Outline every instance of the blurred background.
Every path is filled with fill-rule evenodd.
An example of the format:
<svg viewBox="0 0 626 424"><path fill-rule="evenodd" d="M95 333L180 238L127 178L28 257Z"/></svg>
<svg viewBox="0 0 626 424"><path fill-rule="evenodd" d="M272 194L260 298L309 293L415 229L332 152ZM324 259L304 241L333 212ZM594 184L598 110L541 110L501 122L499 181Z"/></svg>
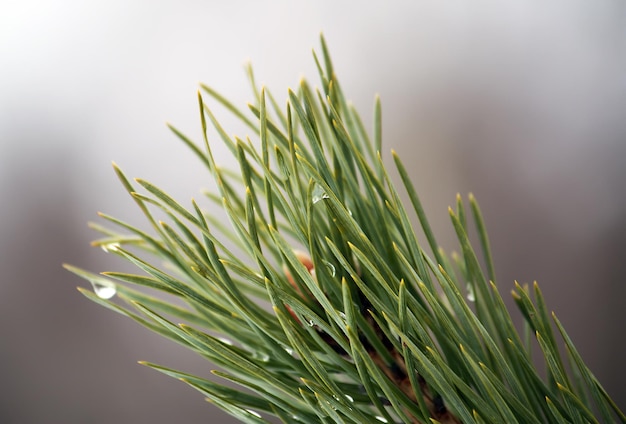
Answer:
<svg viewBox="0 0 626 424"><path fill-rule="evenodd" d="M259 82L266 84L281 101L303 74L316 83L311 48L319 48L318 34L325 32L343 89L368 120L375 92L382 96L385 148L397 150L408 167L437 234L448 249L455 246L447 211L458 193L473 192L480 201L490 233L501 290L505 296L515 281L540 283L550 308L555 310L592 370L622 407L626 407L624 312L626 261L626 5L622 0L398 1L381 2L197 1L139 1L3 0L0 16L0 371L0 423L226 423L232 421L183 384L136 364L140 359L206 375L209 364L127 320L85 300L74 288L85 283L60 268L63 261L96 271L125 268L88 242L96 236L85 226L100 210L140 224L142 218L112 172L110 161L115 160L128 175L145 177L186 202L211 180L195 158L165 127L166 120L198 140L200 132L196 96L199 81L208 83L242 106L252 99L242 65L251 60ZM219 114L229 134L242 130L225 113Z"/></svg>

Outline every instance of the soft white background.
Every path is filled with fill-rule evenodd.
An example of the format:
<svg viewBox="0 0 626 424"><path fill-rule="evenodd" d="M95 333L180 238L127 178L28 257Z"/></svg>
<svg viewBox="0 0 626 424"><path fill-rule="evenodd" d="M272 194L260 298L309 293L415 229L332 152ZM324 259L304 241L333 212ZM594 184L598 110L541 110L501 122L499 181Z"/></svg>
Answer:
<svg viewBox="0 0 626 424"><path fill-rule="evenodd" d="M120 268L120 264L87 244L95 235L84 226L100 210L131 220L140 217L109 167L113 159L129 174L155 182L185 201L210 183L207 173L165 127L166 120L194 137L199 134L196 92L200 80L213 86L243 106L251 98L243 70L246 60L254 64L258 81L267 84L281 100L303 75L316 81L311 48L318 48L318 33L325 32L343 89L369 120L374 92L382 94L385 146L399 151L410 170L437 232L448 248L454 246L446 210L457 192L473 191L481 202L491 234L501 290L506 295L514 282L540 281L550 307L557 312L592 369L624 408L626 404L623 336L626 258L626 127L626 6L622 0L513 0L506 2L482 0L432 0L379 2L197 1L58 1L5 0L0 3L0 371L0 423L185 423L230 422L188 387L136 364L140 358L200 373L208 373L209 365L133 324L83 299L74 287L82 282L59 268L62 261L97 270ZM242 129L222 114L229 133Z"/></svg>

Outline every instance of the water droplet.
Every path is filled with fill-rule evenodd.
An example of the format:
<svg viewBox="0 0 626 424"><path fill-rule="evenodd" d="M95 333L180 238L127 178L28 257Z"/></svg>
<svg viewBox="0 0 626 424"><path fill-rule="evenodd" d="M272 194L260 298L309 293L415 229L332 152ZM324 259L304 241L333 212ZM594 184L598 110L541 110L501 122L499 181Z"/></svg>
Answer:
<svg viewBox="0 0 626 424"><path fill-rule="evenodd" d="M336 271L335 266L331 263L327 261L324 261L324 263L327 267L331 275L332 276L334 277L336 273Z"/></svg>
<svg viewBox="0 0 626 424"><path fill-rule="evenodd" d="M289 355L293 355L294 351L292 348L285 346L284 349Z"/></svg>
<svg viewBox="0 0 626 424"><path fill-rule="evenodd" d="M270 357L267 353L259 351L255 351L252 356L253 358L262 362L268 362L270 358Z"/></svg>
<svg viewBox="0 0 626 424"><path fill-rule="evenodd" d="M379 421L384 423L388 423L388 420L385 418L381 416L376 416L375 418Z"/></svg>
<svg viewBox="0 0 626 424"><path fill-rule="evenodd" d="M233 342L229 339L222 337L218 337L218 340L227 345L232 346L233 346Z"/></svg>
<svg viewBox="0 0 626 424"><path fill-rule="evenodd" d="M262 418L262 417L258 412L248 409L246 409L246 413L247 412L252 415L258 418Z"/></svg>
<svg viewBox="0 0 626 424"><path fill-rule="evenodd" d="M308 325L308 326L312 327L316 325L315 324L313 320L311 319L309 319L307 323Z"/></svg>
<svg viewBox="0 0 626 424"><path fill-rule="evenodd" d="M111 242L113 243L102 244L101 247L102 250L107 253L116 251L120 248L120 244L116 242Z"/></svg>
<svg viewBox="0 0 626 424"><path fill-rule="evenodd" d="M327 401L327 403L332 410L336 411L337 409L334 405L329 402L331 401ZM339 401L338 397L333 395L333 398L337 401Z"/></svg>
<svg viewBox="0 0 626 424"><path fill-rule="evenodd" d="M312 203L314 204L324 199L330 198L329 197L329 196L320 185L316 184L312 192Z"/></svg>
<svg viewBox="0 0 626 424"><path fill-rule="evenodd" d="M106 300L112 298L116 293L116 288L115 283L103 280L99 280L97 281L91 281L95 294L100 298Z"/></svg>
<svg viewBox="0 0 626 424"><path fill-rule="evenodd" d="M345 395L345 396L350 402L354 402L354 398L349 395Z"/></svg>
<svg viewBox="0 0 626 424"><path fill-rule="evenodd" d="M467 293L466 297L469 302L475 302L476 300L476 299L473 287L469 282L466 286Z"/></svg>

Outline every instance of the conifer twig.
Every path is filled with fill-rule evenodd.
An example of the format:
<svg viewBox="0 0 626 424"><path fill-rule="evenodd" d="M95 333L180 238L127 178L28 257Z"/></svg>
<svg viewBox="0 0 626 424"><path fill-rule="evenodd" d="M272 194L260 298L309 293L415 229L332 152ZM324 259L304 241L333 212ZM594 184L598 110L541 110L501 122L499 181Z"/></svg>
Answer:
<svg viewBox="0 0 626 424"><path fill-rule="evenodd" d="M460 244L460 253L449 258L439 246L400 156L391 155L412 208L406 210L382 160L382 117L380 99L376 98L372 138L354 109L345 98L322 37L321 57L313 56L320 73L321 89L315 89L304 79L296 90L289 90L286 108L281 108L267 87L257 88L251 68L247 71L255 95L246 112L206 85L198 95L203 142L198 145L176 128L169 126L207 168L218 188L186 207L150 181L129 179L116 164L114 171L151 226L146 230L103 213L99 215L113 227L91 225L104 236L92 244L137 266L138 273L110 272L95 274L68 264L65 268L92 283L94 291L78 288L86 297L198 353L217 368L208 376L196 376L142 360L144 365L178 379L202 393L210 402L245 423L267 423L270 416L287 423L539 423L626 423L625 417L584 363L560 321L548 310L538 286L514 285L513 296L547 367L546 375L538 371L530 352L533 346L522 340L500 295L484 221L475 197L469 195L470 216L460 195L449 214ZM255 133L251 136L232 138L220 124L212 103L236 117ZM223 142L239 164L239 171L222 169L211 148L216 139ZM467 232L472 224L478 232L480 255L474 248ZM413 221L418 222L426 238L424 245L415 234ZM226 212L230 226L215 216L216 207Z"/></svg>

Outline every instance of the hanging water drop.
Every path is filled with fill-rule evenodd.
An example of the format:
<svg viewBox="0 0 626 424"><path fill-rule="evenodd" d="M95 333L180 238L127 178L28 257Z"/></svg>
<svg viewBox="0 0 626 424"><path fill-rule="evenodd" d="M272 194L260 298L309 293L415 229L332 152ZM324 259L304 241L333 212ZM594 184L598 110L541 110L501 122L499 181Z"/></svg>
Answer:
<svg viewBox="0 0 626 424"><path fill-rule="evenodd" d="M374 418L379 421L384 423L388 423L388 420L385 418L381 416L377 416Z"/></svg>
<svg viewBox="0 0 626 424"><path fill-rule="evenodd" d="M307 322L308 326L313 327L315 326L315 324L313 320L311 319L310 318Z"/></svg>
<svg viewBox="0 0 626 424"><path fill-rule="evenodd" d="M250 409L246 409L246 413L247 412L252 415L258 418L262 418L262 417L259 413L255 411Z"/></svg>
<svg viewBox="0 0 626 424"><path fill-rule="evenodd" d="M108 281L102 280L96 281L91 281L95 294L100 298L106 300L112 298L116 293L116 287L114 283Z"/></svg>
<svg viewBox="0 0 626 424"><path fill-rule="evenodd" d="M320 185L316 184L312 192L312 203L315 204L324 199L328 199L330 197Z"/></svg>
<svg viewBox="0 0 626 424"><path fill-rule="evenodd" d="M466 286L467 293L466 297L469 302L475 302L476 300L473 285L469 283Z"/></svg>
<svg viewBox="0 0 626 424"><path fill-rule="evenodd" d="M111 243L102 244L101 246L102 250L107 253L116 251L120 248L120 244L116 242L113 242Z"/></svg>
<svg viewBox="0 0 626 424"><path fill-rule="evenodd" d="M335 266L331 263L327 261L324 261L324 263L327 267L332 277L334 277L336 274L336 270Z"/></svg>
<svg viewBox="0 0 626 424"><path fill-rule="evenodd" d="M268 362L270 358L270 357L267 353L259 351L255 351L252 356L253 358L262 362Z"/></svg>
<svg viewBox="0 0 626 424"><path fill-rule="evenodd" d="M222 337L218 337L218 340L227 345L232 346L233 346L233 342L230 339Z"/></svg>

